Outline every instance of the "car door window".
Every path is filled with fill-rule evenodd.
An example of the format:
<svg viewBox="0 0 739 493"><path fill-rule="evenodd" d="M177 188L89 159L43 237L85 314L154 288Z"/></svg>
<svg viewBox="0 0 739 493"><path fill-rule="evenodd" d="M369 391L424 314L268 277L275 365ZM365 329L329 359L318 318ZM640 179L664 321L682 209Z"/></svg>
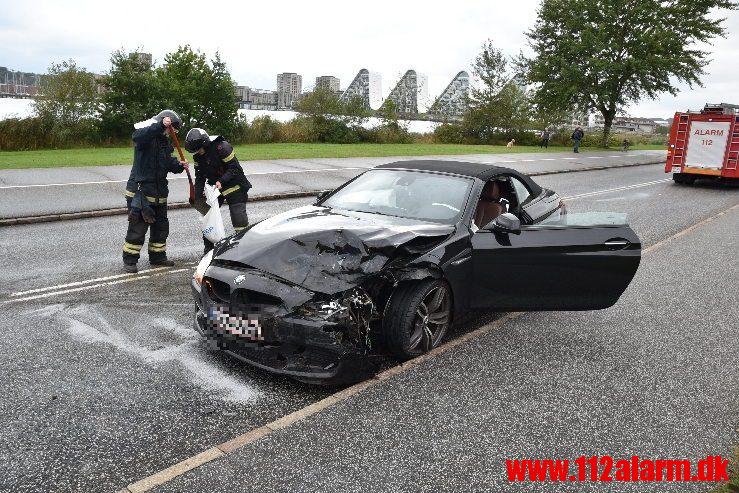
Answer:
<svg viewBox="0 0 739 493"><path fill-rule="evenodd" d="M531 193L525 185L520 180L516 178L511 176L510 179L512 183L516 193L517 197L517 201L519 205L523 205L530 197Z"/></svg>

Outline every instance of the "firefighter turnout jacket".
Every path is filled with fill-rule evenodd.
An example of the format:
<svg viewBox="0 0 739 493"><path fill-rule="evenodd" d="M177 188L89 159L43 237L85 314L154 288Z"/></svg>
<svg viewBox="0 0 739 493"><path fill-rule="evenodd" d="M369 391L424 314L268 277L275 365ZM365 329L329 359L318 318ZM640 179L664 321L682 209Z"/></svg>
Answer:
<svg viewBox="0 0 739 493"><path fill-rule="evenodd" d="M193 155L195 167L195 192L196 200L202 196L206 182L210 185L215 185L219 180L221 184L221 195L230 203L246 202L248 191L251 187L230 143L221 136L211 136L209 144L203 147L205 153Z"/></svg>
<svg viewBox="0 0 739 493"><path fill-rule="evenodd" d="M150 203L161 204L166 203L168 195L168 185L167 174L171 172L176 174L184 172L184 168L172 154L175 150L165 135L166 127L160 122L153 121L152 123L141 128L137 128L132 135L132 139L135 145L133 166L126 187L125 196L130 200L139 188Z"/></svg>

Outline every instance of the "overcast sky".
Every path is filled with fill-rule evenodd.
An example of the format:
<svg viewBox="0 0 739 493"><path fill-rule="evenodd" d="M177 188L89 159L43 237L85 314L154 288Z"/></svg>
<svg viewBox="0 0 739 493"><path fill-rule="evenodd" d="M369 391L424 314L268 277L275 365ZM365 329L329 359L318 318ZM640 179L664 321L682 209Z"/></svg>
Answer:
<svg viewBox="0 0 739 493"><path fill-rule="evenodd" d="M286 71L303 74L304 88L312 86L317 75L337 75L344 89L361 67L381 73L384 97L403 73L410 68L429 76L430 96L437 96L459 70L468 70L483 41L488 38L507 53L514 55L525 46L524 32L533 25L538 0L458 0L454 1L376 0L361 2L324 0L315 2L284 0L278 2L136 1L110 3L97 1L69 0L62 2L0 0L0 66L22 71L45 72L51 62L72 58L92 72L107 72L111 51L119 48L133 50L139 47L161 61L164 54L186 43L210 55L219 50L237 84L274 90L276 73ZM739 103L739 83L736 76L739 65L739 13L731 12L727 19L728 36L707 47L712 53L704 88L685 89L676 97L667 95L655 101L645 101L630 110L632 116L670 117L676 110L701 108L706 101Z"/></svg>

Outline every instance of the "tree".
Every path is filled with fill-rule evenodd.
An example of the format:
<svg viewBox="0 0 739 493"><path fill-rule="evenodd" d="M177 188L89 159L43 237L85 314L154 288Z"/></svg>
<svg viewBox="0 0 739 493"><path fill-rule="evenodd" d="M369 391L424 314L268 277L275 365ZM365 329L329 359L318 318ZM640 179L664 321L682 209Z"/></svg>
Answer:
<svg viewBox="0 0 739 493"><path fill-rule="evenodd" d="M468 110L464 116L463 127L465 134L481 141L486 141L497 133L503 132L509 135L526 129L531 122L533 110L530 95L523 85L520 77L506 56L496 48L491 40L487 40L482 46L482 50L473 63L473 72L480 85L472 87L470 92Z"/></svg>
<svg viewBox="0 0 739 493"><path fill-rule="evenodd" d="M313 91L309 92L299 99L296 105L296 110L301 113L311 116L337 115L341 113L342 105L339 98L334 92L327 88L323 87L316 87Z"/></svg>
<svg viewBox="0 0 739 493"><path fill-rule="evenodd" d="M73 59L59 63L53 63L50 67L46 76L42 78L41 91L42 96L36 99L33 104L34 110L41 119L55 127L74 127L84 120L95 116L98 110L98 98L97 85L94 74L88 72L83 68L79 68Z"/></svg>
<svg viewBox="0 0 739 493"><path fill-rule="evenodd" d="M204 54L192 50L189 45L179 47L175 52L165 55L163 65L156 68L154 76L156 97L160 109L172 109L182 117L184 128L202 127L212 134L230 134L236 125L237 105L234 83L218 53L209 63Z"/></svg>
<svg viewBox="0 0 739 493"><path fill-rule="evenodd" d="M120 49L111 55L111 69L103 79L103 86L105 90L102 96L101 125L101 131L106 137L118 138L129 137L133 131L132 124L144 120L159 112L156 95L153 64L136 52L126 53Z"/></svg>
<svg viewBox="0 0 739 493"><path fill-rule="evenodd" d="M696 47L696 43L706 43L716 36L725 36L722 19L712 18L709 14L716 9L737 9L737 4L730 0L704 0L692 2L675 0L542 0L534 28L527 33L534 57L522 59L528 81L536 85L536 101L542 108L550 110L570 110L576 106L599 111L604 118L603 142L606 146L613 121L619 109L645 98L653 99L665 92L675 95L679 91L676 82L686 83L691 87L702 84L700 79L709 60L707 51Z"/></svg>

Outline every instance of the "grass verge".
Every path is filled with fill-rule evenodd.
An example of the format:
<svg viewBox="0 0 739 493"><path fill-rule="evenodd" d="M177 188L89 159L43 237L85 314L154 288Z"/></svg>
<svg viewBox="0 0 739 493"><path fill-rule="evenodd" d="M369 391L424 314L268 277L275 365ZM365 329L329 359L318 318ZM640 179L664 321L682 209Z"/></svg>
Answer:
<svg viewBox="0 0 739 493"><path fill-rule="evenodd" d="M729 481L721 484L710 490L710 493L735 493L739 492L739 446L737 446L734 451L732 458L730 459L729 472Z"/></svg>
<svg viewBox="0 0 739 493"><path fill-rule="evenodd" d="M560 152L570 150L564 147L554 147L544 150L536 146L519 146L512 148L488 145L436 144L331 144L309 143L277 143L273 144L236 145L236 155L241 161L301 158L334 158L445 155L522 153L533 152ZM131 147L104 147L102 148L0 152L0 169L48 168L53 167L88 166L101 166L123 164L131 164L133 155ZM638 146L633 149L662 149L662 146ZM583 147L583 152L589 151Z"/></svg>

